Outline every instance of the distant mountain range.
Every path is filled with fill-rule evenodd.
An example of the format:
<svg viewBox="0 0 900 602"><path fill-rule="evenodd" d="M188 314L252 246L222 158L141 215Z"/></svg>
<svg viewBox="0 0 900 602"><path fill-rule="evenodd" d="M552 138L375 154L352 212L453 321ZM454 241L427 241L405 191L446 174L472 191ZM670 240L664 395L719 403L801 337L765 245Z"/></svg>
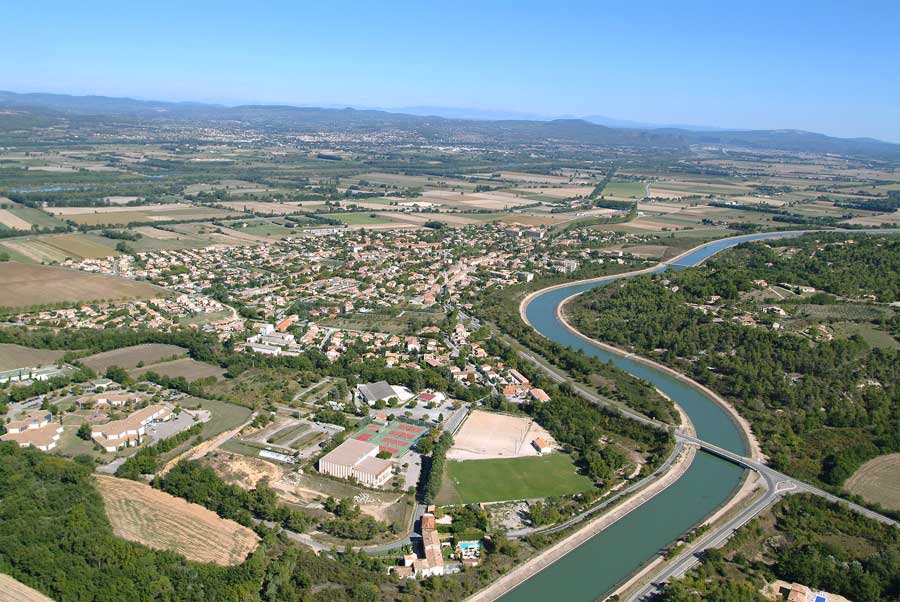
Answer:
<svg viewBox="0 0 900 602"><path fill-rule="evenodd" d="M0 91L0 109L27 112L50 116L118 116L149 120L239 121L258 128L288 128L300 131L316 131L329 128L360 131L387 128L414 131L427 138L442 139L465 136L515 143L550 141L607 146L631 146L666 149L685 149L691 145L721 146L835 154L870 159L900 161L900 145L869 138L838 138L816 133L794 130L724 130L682 126L664 127L601 117L543 119L537 115L432 107L412 107L390 111L369 109L301 107L282 105L253 105L231 106L204 103L151 101L99 96L79 96L39 93L24 94Z"/></svg>
<svg viewBox="0 0 900 602"><path fill-rule="evenodd" d="M718 127L678 124L660 124L619 119L600 115L587 115L583 116L567 115L551 115L511 111L431 106L415 106L396 108L378 108L378 110L422 116L435 116L454 119L489 120L514 120L547 121L562 119L581 119L599 125L616 128L653 129L668 128L681 129L691 131L720 131L728 129Z"/></svg>

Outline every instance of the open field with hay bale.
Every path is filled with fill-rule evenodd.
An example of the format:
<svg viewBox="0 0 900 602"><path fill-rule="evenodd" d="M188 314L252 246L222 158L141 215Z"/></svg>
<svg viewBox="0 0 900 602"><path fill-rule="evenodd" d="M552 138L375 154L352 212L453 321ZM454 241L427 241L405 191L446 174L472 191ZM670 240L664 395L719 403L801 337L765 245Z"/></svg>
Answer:
<svg viewBox="0 0 900 602"><path fill-rule="evenodd" d="M454 438L454 444L447 454L447 460L478 460L494 458L509 458L539 455L532 443L535 439L541 438L552 443L552 438L548 432L531 418L475 410L466 419L461 428Z"/></svg>
<svg viewBox="0 0 900 602"><path fill-rule="evenodd" d="M228 566L240 564L257 546L259 538L252 530L233 521L221 518L212 511L139 482L102 475L95 475L95 481L104 501L106 512L116 536L146 545L155 549L175 552L190 560Z"/></svg>
<svg viewBox="0 0 900 602"><path fill-rule="evenodd" d="M125 347L95 354L81 359L82 363L96 371L101 373L111 366L117 366L126 370L137 367L140 362L146 365L157 363L164 358L186 355L187 349L174 345L151 343Z"/></svg>
<svg viewBox="0 0 900 602"><path fill-rule="evenodd" d="M2 262L0 266L0 308L25 308L33 306L44 306L56 304L72 304L105 300L132 300L145 299L171 295L168 291L146 283L55 267L14 262Z"/></svg>
<svg viewBox="0 0 900 602"><path fill-rule="evenodd" d="M877 503L887 509L900 511L900 452L877 457L865 463L845 482L844 487L847 491L860 496L868 502Z"/></svg>

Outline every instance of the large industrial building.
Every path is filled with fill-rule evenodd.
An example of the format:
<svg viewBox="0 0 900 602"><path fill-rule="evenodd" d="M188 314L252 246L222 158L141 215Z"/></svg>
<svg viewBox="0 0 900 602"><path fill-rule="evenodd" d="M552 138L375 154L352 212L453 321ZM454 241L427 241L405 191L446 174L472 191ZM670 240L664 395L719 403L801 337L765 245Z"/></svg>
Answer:
<svg viewBox="0 0 900 602"><path fill-rule="evenodd" d="M356 439L348 439L320 459L318 465L319 471L323 474L349 479L354 479L364 485L371 487L379 487L388 481L391 477L393 464L389 461L377 457L380 448L376 445Z"/></svg>

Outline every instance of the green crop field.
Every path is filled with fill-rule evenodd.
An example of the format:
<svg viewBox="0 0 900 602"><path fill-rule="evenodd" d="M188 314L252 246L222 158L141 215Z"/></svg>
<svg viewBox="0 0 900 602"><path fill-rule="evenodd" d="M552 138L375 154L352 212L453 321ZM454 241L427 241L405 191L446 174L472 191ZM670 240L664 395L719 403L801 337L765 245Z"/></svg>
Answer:
<svg viewBox="0 0 900 602"><path fill-rule="evenodd" d="M466 504L484 502L541 498L562 495L569 495L590 490L593 486L591 480L578 473L570 457L561 453L554 453L549 455L502 459L471 460L458 462L454 461L448 462L445 480L437 501L442 504Z"/></svg>
<svg viewBox="0 0 900 602"><path fill-rule="evenodd" d="M602 196L611 196L633 198L644 198L646 191L645 184L638 182L611 182L606 185L602 192Z"/></svg>
<svg viewBox="0 0 900 602"><path fill-rule="evenodd" d="M331 217L349 225L357 225L380 224L389 223L391 220L385 217L382 217L377 214L372 214L364 212L353 212L351 213L339 213L329 214L328 217Z"/></svg>

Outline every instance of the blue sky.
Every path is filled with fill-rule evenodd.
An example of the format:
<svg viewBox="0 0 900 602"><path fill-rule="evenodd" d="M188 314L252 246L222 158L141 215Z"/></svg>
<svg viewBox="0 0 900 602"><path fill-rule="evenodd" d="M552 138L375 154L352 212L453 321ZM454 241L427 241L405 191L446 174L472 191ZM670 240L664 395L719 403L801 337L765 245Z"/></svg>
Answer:
<svg viewBox="0 0 900 602"><path fill-rule="evenodd" d="M796 128L843 136L868 136L900 142L900 1L666 2L370 2L209 2L188 0L144 2L22 2L0 1L0 89L140 97L150 99L394 107L426 105L526 112L550 115L601 115L644 122L679 123L742 128Z"/></svg>

